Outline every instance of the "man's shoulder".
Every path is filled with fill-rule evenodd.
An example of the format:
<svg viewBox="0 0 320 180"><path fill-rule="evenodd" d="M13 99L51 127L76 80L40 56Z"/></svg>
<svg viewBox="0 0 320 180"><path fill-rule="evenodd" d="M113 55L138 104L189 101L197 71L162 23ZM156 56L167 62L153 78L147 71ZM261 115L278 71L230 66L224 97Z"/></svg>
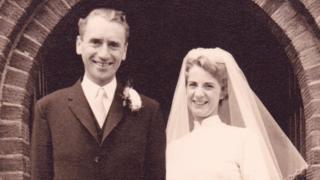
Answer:
<svg viewBox="0 0 320 180"><path fill-rule="evenodd" d="M59 89L50 93L47 95L39 99L37 103L44 104L52 102L58 102L62 100L62 99L66 99L70 93L72 88L72 86L68 87L60 89Z"/></svg>
<svg viewBox="0 0 320 180"><path fill-rule="evenodd" d="M159 102L152 98L142 94L140 94L142 102L144 107L159 107L160 103L159 105Z"/></svg>

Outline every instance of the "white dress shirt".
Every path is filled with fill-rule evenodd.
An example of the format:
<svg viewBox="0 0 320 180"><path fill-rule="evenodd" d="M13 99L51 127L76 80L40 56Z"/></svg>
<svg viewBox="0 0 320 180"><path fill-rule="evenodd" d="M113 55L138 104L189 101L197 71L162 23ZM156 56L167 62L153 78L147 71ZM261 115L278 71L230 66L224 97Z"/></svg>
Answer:
<svg viewBox="0 0 320 180"><path fill-rule="evenodd" d="M98 112L96 112L96 108L94 108L94 102L98 92L100 88L103 88L105 92L107 97L103 102L104 105L107 113L105 114L108 114L111 104L113 100L117 84L116 78L114 78L107 84L103 86L102 87L96 84L92 81L85 75L84 76L81 85L84 92L84 94L96 118L98 121L97 116ZM101 129L103 126L105 119L101 122L97 121Z"/></svg>

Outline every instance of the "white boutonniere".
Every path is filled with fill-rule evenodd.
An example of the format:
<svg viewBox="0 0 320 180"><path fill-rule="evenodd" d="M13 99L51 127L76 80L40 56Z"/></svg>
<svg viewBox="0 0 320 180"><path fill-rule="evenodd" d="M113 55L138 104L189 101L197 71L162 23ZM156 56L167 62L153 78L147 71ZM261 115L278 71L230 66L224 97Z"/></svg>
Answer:
<svg viewBox="0 0 320 180"><path fill-rule="evenodd" d="M123 95L123 107L128 106L129 108L132 112L136 112L140 110L142 107L142 103L141 98L137 91L132 88L133 87L127 86L124 88Z"/></svg>

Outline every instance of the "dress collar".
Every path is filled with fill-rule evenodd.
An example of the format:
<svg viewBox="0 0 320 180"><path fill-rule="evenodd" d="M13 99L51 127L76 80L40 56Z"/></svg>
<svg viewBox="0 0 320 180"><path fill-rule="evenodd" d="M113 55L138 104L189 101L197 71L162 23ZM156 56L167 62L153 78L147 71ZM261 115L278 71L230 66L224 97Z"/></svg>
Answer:
<svg viewBox="0 0 320 180"><path fill-rule="evenodd" d="M198 121L194 121L194 129L196 129L200 127L208 127L217 126L223 124L223 123L218 115L212 115L214 116L210 116L206 118L200 122Z"/></svg>

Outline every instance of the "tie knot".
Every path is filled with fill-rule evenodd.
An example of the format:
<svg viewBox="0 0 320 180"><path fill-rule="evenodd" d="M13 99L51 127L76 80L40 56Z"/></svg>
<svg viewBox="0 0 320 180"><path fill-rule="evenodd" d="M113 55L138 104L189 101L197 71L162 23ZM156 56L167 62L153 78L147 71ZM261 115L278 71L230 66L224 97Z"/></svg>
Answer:
<svg viewBox="0 0 320 180"><path fill-rule="evenodd" d="M107 98L107 94L104 89L105 88L99 88L97 94L96 98L106 99Z"/></svg>

